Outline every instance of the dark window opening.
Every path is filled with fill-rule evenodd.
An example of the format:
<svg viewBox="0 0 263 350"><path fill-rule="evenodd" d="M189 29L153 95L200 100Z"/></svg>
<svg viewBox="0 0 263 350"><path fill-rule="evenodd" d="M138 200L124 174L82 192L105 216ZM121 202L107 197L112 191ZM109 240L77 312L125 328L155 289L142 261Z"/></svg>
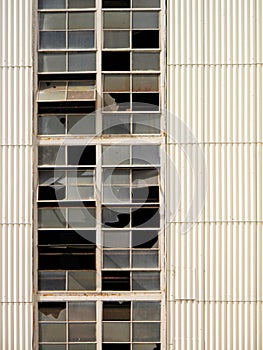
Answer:
<svg viewBox="0 0 263 350"><path fill-rule="evenodd" d="M96 243L96 231L80 230L76 231L72 230L39 230L38 233L38 244L41 245L95 245Z"/></svg>
<svg viewBox="0 0 263 350"><path fill-rule="evenodd" d="M66 309L66 303L64 302L41 302L37 305L39 305L38 309L39 311L39 319L41 320L45 319L46 316L52 316L56 319L60 319L59 318L62 312Z"/></svg>
<svg viewBox="0 0 263 350"><path fill-rule="evenodd" d="M39 269L42 270L95 270L96 266L95 255L95 248L83 246L77 247L57 247L53 246L51 247L39 247Z"/></svg>
<svg viewBox="0 0 263 350"><path fill-rule="evenodd" d="M159 93L133 93L132 96L133 101L133 105L132 107L134 111L158 111L159 109Z"/></svg>
<svg viewBox="0 0 263 350"><path fill-rule="evenodd" d="M41 114L87 114L91 113L95 111L95 101L84 101L72 102L68 102L64 101L66 102L46 102L38 103L38 112Z"/></svg>
<svg viewBox="0 0 263 350"><path fill-rule="evenodd" d="M133 30L132 33L132 48L142 49L153 48L159 48L159 31L157 30Z"/></svg>
<svg viewBox="0 0 263 350"><path fill-rule="evenodd" d="M130 344L125 344L121 343L123 344L102 344L102 350L130 350Z"/></svg>
<svg viewBox="0 0 263 350"><path fill-rule="evenodd" d="M139 208L141 209L134 210L132 213L132 227L138 227L136 226L147 227L159 227L160 223L160 221L159 208Z"/></svg>
<svg viewBox="0 0 263 350"><path fill-rule="evenodd" d="M40 186L39 189L38 199L41 200L61 200L65 199L66 191L66 187L64 186L62 187Z"/></svg>
<svg viewBox="0 0 263 350"><path fill-rule="evenodd" d="M105 8L130 8L130 0L103 0L102 3L102 7Z"/></svg>
<svg viewBox="0 0 263 350"><path fill-rule="evenodd" d="M105 271L103 272L102 273L102 290L107 290L111 291L113 290L126 291L130 290L130 273L128 272L119 272Z"/></svg>
<svg viewBox="0 0 263 350"><path fill-rule="evenodd" d="M133 188L132 191L132 199L134 203L142 203L159 202L159 187L157 186L148 186L150 187Z"/></svg>
<svg viewBox="0 0 263 350"><path fill-rule="evenodd" d="M102 217L103 225L105 226L118 228L122 228L128 226L130 222L130 216L129 212L125 213L126 212L119 212L111 210L107 208L103 208Z"/></svg>
<svg viewBox="0 0 263 350"><path fill-rule="evenodd" d="M71 165L95 165L96 163L96 146L69 146L68 149L68 164Z"/></svg>
<svg viewBox="0 0 263 350"><path fill-rule="evenodd" d="M131 304L130 302L126 302L120 301L122 302L103 302L103 320L106 321L129 321L130 319L130 308Z"/></svg>
<svg viewBox="0 0 263 350"><path fill-rule="evenodd" d="M130 71L130 52L102 52L102 70L105 71Z"/></svg>

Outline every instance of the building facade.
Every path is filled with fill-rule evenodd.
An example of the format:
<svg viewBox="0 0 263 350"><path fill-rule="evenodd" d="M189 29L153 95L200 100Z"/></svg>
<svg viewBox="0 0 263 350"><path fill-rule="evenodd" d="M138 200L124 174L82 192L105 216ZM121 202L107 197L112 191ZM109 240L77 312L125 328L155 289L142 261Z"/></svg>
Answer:
<svg viewBox="0 0 263 350"><path fill-rule="evenodd" d="M262 4L259 0L229 1L95 0L10 0L2 0L0 17L1 124L0 141L1 164L0 309L0 350L71 350L230 349L262 349L262 198L261 194L262 160Z"/></svg>

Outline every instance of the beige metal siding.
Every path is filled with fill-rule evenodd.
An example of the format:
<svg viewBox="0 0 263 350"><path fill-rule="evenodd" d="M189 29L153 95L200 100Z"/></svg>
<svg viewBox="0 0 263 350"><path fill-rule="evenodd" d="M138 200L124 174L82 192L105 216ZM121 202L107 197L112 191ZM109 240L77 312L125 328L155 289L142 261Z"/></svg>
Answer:
<svg viewBox="0 0 263 350"><path fill-rule="evenodd" d="M263 9L261 1L253 0L214 1L204 0L191 1L169 0L168 5L168 79L167 83L168 105L167 133L168 137L167 231L168 327L168 345L170 349L262 350L262 310L263 300L262 277L263 264L262 257L263 244L262 233L262 180L263 176L262 157L262 90L262 43ZM191 221L187 215L193 199L196 207L201 206L197 199L203 194L205 174L207 174L207 192L202 212ZM202 156L205 161L207 173L202 166ZM194 136L188 134L186 130L191 130ZM201 158L198 149L203 151Z"/></svg>
<svg viewBox="0 0 263 350"><path fill-rule="evenodd" d="M32 316L33 312L32 281L32 152L32 20L32 5L31 0L2 0L0 4L0 114L0 164L1 168L0 181L0 296L0 350L30 350L32 346Z"/></svg>

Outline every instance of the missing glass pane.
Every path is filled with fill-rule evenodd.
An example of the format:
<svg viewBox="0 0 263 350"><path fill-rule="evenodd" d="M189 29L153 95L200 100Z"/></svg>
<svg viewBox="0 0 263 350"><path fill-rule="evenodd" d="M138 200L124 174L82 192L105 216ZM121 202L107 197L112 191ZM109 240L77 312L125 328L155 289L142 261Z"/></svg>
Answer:
<svg viewBox="0 0 263 350"><path fill-rule="evenodd" d="M130 6L130 0L102 0L102 7L105 8L129 8Z"/></svg>
<svg viewBox="0 0 263 350"><path fill-rule="evenodd" d="M96 163L96 146L69 146L67 150L68 150L68 164L71 165L95 165Z"/></svg>
<svg viewBox="0 0 263 350"><path fill-rule="evenodd" d="M103 321L129 321L130 319L130 314L131 302L118 301L116 302L103 302Z"/></svg>
<svg viewBox="0 0 263 350"><path fill-rule="evenodd" d="M103 225L106 227L121 228L126 227L130 225L130 213L129 208L114 208L114 210L108 209L110 208L103 208L102 211L102 217Z"/></svg>
<svg viewBox="0 0 263 350"><path fill-rule="evenodd" d="M107 344L102 344L102 350L130 350L131 345L130 344L126 344L124 343L118 344L118 343L116 344L112 343L114 344L105 343Z"/></svg>
<svg viewBox="0 0 263 350"><path fill-rule="evenodd" d="M65 199L66 195L66 189L65 187L55 186L40 186L38 190L38 200L55 200L53 201L61 200Z"/></svg>
<svg viewBox="0 0 263 350"><path fill-rule="evenodd" d="M64 302L42 302L38 304L38 317L39 321L51 322L58 321L66 321L66 303Z"/></svg>
<svg viewBox="0 0 263 350"><path fill-rule="evenodd" d="M132 227L147 228L158 228L160 225L160 219L159 208L141 208L139 209L134 209L132 212Z"/></svg>
<svg viewBox="0 0 263 350"><path fill-rule="evenodd" d="M102 290L108 290L112 291L116 290L125 291L130 290L130 272L118 271L119 272L111 271L103 271L102 274Z"/></svg>
<svg viewBox="0 0 263 350"><path fill-rule="evenodd" d="M130 52L104 52L106 51L102 52L102 70L105 71L130 71Z"/></svg>
<svg viewBox="0 0 263 350"><path fill-rule="evenodd" d="M104 111L130 111L130 94L124 93L106 93L103 95L104 99Z"/></svg>
<svg viewBox="0 0 263 350"><path fill-rule="evenodd" d="M132 33L132 48L136 49L159 48L159 31L157 30L133 30Z"/></svg>
<svg viewBox="0 0 263 350"><path fill-rule="evenodd" d="M158 111L159 109L159 94L157 93L133 93L132 96L133 104L132 102L132 107L134 111Z"/></svg>

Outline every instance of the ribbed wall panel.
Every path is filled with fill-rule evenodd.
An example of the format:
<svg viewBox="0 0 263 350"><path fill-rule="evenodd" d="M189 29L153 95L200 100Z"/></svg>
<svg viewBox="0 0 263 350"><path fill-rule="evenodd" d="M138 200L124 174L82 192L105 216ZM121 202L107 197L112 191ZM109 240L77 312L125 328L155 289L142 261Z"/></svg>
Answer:
<svg viewBox="0 0 263 350"><path fill-rule="evenodd" d="M32 96L33 92L32 88L32 69L20 67L13 68L10 67L6 68L0 68L0 111L1 115L0 124L0 145L32 145Z"/></svg>
<svg viewBox="0 0 263 350"><path fill-rule="evenodd" d="M193 64L245 64L262 62L262 47L261 36L257 34L262 33L262 5L261 0L236 0L232 1L226 0L200 0L196 1L188 0L171 0L167 2L169 6L168 17L169 24L168 37L168 64L176 64L180 65Z"/></svg>
<svg viewBox="0 0 263 350"><path fill-rule="evenodd" d="M32 0L2 0L0 3L0 67L11 67L18 66L23 67L32 65Z"/></svg>
<svg viewBox="0 0 263 350"><path fill-rule="evenodd" d="M1 323L0 332L0 350L28 350L32 348L32 328L33 324L32 317L32 304L28 303L0 303L0 325Z"/></svg>
<svg viewBox="0 0 263 350"><path fill-rule="evenodd" d="M263 65L255 65L199 66L190 65L188 66L175 66L169 67L168 88L168 97L171 113L184 122L199 142L212 143L220 143L253 142L263 142L262 102L263 100L262 89L262 81ZM175 118L169 118L168 123L170 142L178 142L178 133L184 142L194 142L184 137L182 127L179 131L175 126Z"/></svg>

